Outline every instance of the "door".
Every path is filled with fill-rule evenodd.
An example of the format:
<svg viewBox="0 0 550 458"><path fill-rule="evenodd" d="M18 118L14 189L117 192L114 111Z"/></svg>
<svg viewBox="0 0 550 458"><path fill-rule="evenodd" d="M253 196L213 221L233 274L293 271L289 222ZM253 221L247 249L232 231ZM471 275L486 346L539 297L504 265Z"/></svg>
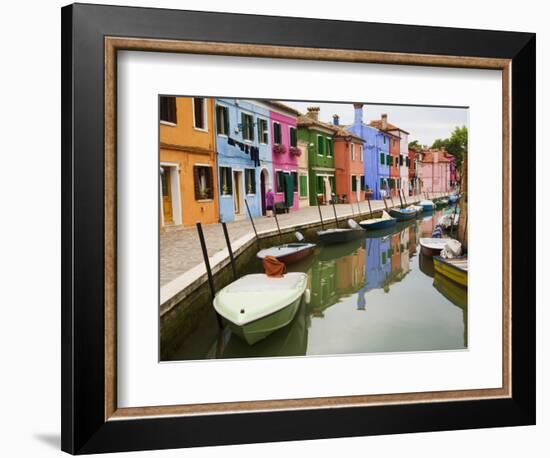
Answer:
<svg viewBox="0 0 550 458"><path fill-rule="evenodd" d="M164 167L161 177L162 200L164 223L167 224L173 224L172 196L171 193L171 173L169 167Z"/></svg>
<svg viewBox="0 0 550 458"><path fill-rule="evenodd" d="M243 188L242 181L242 171L233 171L233 180L235 185L234 194L234 214L239 215L242 213L243 209L242 197L243 193L242 188Z"/></svg>
<svg viewBox="0 0 550 458"><path fill-rule="evenodd" d="M261 199L261 203L262 215L266 216L266 203L265 201L267 181L267 172L266 170L262 170L260 177Z"/></svg>

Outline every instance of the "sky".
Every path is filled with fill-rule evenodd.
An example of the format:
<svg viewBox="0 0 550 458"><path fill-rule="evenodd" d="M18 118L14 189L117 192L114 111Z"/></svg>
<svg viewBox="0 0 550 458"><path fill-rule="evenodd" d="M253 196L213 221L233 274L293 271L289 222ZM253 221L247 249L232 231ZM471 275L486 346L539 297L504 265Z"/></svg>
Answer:
<svg viewBox="0 0 550 458"><path fill-rule="evenodd" d="M421 145L431 146L436 138L446 138L450 136L455 127L464 125L468 126L468 108L450 108L388 105L374 105L365 104L363 108L363 120L367 123L374 119L380 119L382 113L388 113L388 122L397 126L410 133L408 141L418 140ZM326 122L332 122L332 115L337 113L340 117L340 124L346 125L353 123L354 111L352 103L332 103L298 102L282 101L286 104L305 114L308 106L320 106L319 120Z"/></svg>

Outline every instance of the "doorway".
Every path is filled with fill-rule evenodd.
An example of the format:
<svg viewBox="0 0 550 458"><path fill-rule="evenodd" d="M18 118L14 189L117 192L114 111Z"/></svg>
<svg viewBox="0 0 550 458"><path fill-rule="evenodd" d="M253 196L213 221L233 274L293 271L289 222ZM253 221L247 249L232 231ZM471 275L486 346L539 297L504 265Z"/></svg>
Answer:
<svg viewBox="0 0 550 458"><path fill-rule="evenodd" d="M243 171L233 171L234 193L234 211L235 215L241 215L243 211L244 204L243 199Z"/></svg>
<svg viewBox="0 0 550 458"><path fill-rule="evenodd" d="M171 174L170 167L164 167L161 176L162 203L164 224L173 224L173 210L172 203L171 180Z"/></svg>
<svg viewBox="0 0 550 458"><path fill-rule="evenodd" d="M261 203L262 215L266 216L266 195L268 187L269 179L269 175L267 170L263 169L261 172L260 178L261 198Z"/></svg>

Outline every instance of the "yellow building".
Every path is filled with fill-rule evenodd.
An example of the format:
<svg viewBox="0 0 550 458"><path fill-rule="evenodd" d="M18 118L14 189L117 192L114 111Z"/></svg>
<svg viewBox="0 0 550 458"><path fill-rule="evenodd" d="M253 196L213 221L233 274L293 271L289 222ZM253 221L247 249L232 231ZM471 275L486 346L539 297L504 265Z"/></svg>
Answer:
<svg viewBox="0 0 550 458"><path fill-rule="evenodd" d="M160 210L161 227L180 226L192 226L199 221L205 224L218 222L217 184L215 160L214 104L212 99L184 97L160 97Z"/></svg>

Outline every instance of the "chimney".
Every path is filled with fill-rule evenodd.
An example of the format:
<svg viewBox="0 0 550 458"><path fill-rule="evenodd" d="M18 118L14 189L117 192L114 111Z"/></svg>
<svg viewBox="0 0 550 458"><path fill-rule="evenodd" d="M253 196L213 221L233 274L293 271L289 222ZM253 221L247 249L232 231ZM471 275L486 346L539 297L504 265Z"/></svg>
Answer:
<svg viewBox="0 0 550 458"><path fill-rule="evenodd" d="M307 116L312 119L316 121L320 120L319 119L319 114L320 108L318 107L313 107L313 106L307 108Z"/></svg>
<svg viewBox="0 0 550 458"><path fill-rule="evenodd" d="M357 125L361 125L363 122L363 104L361 103L355 103L353 104L354 110L354 124Z"/></svg>
<svg viewBox="0 0 550 458"><path fill-rule="evenodd" d="M386 113L385 113L381 115L382 121L382 130L387 130L388 122L387 124L387 119L388 117Z"/></svg>
<svg viewBox="0 0 550 458"><path fill-rule="evenodd" d="M339 124L339 116L338 114L334 114L333 117L333 125L338 126Z"/></svg>

